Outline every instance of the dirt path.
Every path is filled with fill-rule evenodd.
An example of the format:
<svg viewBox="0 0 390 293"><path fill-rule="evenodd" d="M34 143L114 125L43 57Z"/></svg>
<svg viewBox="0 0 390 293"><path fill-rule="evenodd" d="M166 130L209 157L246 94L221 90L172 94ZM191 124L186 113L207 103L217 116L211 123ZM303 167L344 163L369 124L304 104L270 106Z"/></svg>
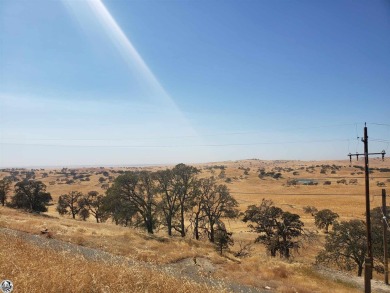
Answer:
<svg viewBox="0 0 390 293"><path fill-rule="evenodd" d="M317 266L316 269L319 273L325 277L336 281L338 280L343 282L352 284L359 288L364 292L364 277L360 277L345 272L334 270L321 266ZM390 286L383 283L385 282L382 281L372 280L371 283L371 288L373 293L386 293L384 292L390 293Z"/></svg>
<svg viewBox="0 0 390 293"><path fill-rule="evenodd" d="M35 235L19 231L6 228L0 228L0 234L5 234L21 238L27 242L43 248L48 248L57 251L65 251L74 254L82 255L85 259L95 261L103 261L107 263L122 264L131 266L136 265L162 272L175 276L177 278L184 278L189 279L201 284L206 284L222 291L227 288L228 292L247 293L260 293L271 292L268 290L263 290L256 288L242 285L210 277L216 268L207 258L197 258L195 263L193 259L185 259L175 263L163 265L158 265L132 260L128 258L111 254L101 250L85 247L55 239L49 239L40 235Z"/></svg>

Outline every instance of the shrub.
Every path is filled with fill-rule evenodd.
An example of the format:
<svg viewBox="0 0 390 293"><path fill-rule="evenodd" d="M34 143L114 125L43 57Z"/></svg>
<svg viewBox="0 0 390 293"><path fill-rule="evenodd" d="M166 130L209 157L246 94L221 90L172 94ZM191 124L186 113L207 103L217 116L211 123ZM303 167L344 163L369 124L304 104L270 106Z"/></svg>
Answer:
<svg viewBox="0 0 390 293"><path fill-rule="evenodd" d="M358 182L358 180L356 179L350 179L349 182L349 184L356 185Z"/></svg>

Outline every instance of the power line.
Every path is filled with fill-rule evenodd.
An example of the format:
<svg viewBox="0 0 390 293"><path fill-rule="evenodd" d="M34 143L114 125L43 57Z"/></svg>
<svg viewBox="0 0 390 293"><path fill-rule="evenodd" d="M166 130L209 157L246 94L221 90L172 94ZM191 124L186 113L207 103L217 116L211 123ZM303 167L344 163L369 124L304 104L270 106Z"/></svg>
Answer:
<svg viewBox="0 0 390 293"><path fill-rule="evenodd" d="M165 136L155 137L157 136L149 137L143 137L121 138L115 138L111 139L103 138L35 138L31 139L19 138L2 138L5 140L23 140L28 141L26 140L39 141L60 141L64 140L71 141L122 141L140 139L161 139L184 138L210 137L223 136L237 135L258 134L262 134L262 131L238 131L234 132L227 132L208 134L189 135L175 136ZM319 126L290 128L286 128L274 129L274 131L279 131L300 130L313 129L328 128L332 128L336 127L356 125L356 123L348 123L346 124L335 124Z"/></svg>
<svg viewBox="0 0 390 293"><path fill-rule="evenodd" d="M358 135L357 124L356 122L355 124L356 138L356 153L357 151L359 146L360 140Z"/></svg>
<svg viewBox="0 0 390 293"><path fill-rule="evenodd" d="M390 141L390 140L383 139L379 139L378 137L378 139L374 138L368 140L371 141L378 142L389 143Z"/></svg>
<svg viewBox="0 0 390 293"><path fill-rule="evenodd" d="M14 143L0 142L1 145L26 146L33 146L56 147L76 147L99 148L169 148L192 147L217 147L240 146L270 145L285 144L293 144L318 143L331 142L348 141L348 139L330 139L328 140L318 140L296 141L274 142L268 142L246 143L237 143L215 144L196 144L174 145L75 145L53 144L48 144L26 143Z"/></svg>
<svg viewBox="0 0 390 293"><path fill-rule="evenodd" d="M390 127L390 124L380 123L368 123L366 124L381 126L385 126Z"/></svg>
<svg viewBox="0 0 390 293"><path fill-rule="evenodd" d="M2 138L5 140L22 140L43 141L98 141L125 141L139 139L162 139L185 138L193 138L204 137L227 136L233 135L256 134L260 134L260 132L248 131L244 131L242 132L235 132L219 133L199 135L194 135L172 136L165 136L143 137L121 138L35 138L31 139L17 138Z"/></svg>
<svg viewBox="0 0 390 293"><path fill-rule="evenodd" d="M254 195L266 195L289 196L334 196L362 196L362 194L347 194L327 193L274 193L262 192L244 192L234 191L230 191L231 194L235 194Z"/></svg>

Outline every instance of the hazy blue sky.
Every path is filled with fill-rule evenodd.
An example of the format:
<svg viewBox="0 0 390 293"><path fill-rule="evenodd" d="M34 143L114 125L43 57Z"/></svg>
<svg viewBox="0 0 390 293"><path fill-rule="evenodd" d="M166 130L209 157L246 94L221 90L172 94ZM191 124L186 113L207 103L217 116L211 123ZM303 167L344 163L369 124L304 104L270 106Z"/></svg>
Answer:
<svg viewBox="0 0 390 293"><path fill-rule="evenodd" d="M173 163L186 163L254 158L267 159L346 159L349 152L363 152L362 143L355 137L363 135L364 121L368 123L371 151L390 151L390 1L369 0L332 1L192 0L86 1L80 0L0 0L0 166L99 165Z"/></svg>

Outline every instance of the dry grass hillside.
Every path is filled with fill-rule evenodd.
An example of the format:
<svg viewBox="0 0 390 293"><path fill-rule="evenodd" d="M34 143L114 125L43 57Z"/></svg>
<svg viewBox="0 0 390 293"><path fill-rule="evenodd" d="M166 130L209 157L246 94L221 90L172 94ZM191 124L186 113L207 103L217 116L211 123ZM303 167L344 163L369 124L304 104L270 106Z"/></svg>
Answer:
<svg viewBox="0 0 390 293"><path fill-rule="evenodd" d="M255 287L260 289L271 288L271 292L328 292L331 287L333 292L361 292L354 285L337 278L332 280L324 276L313 267L315 256L323 246L325 235L314 226L314 218L302 210L306 206L315 206L318 210L328 208L339 214L342 221L354 218L364 219L365 207L363 161L333 161L272 161L246 160L193 165L201 169L200 177L216 176L219 182L226 184L239 205L239 210L244 211L248 205L259 204L263 198L270 199L284 210L299 214L307 229L315 232L318 236L315 241L305 243L303 250L297 251L289 261L269 257L262 245L252 244L256 236L241 220L226 220L228 230L232 231L235 245L221 257L207 240L196 241L189 236L183 239L177 235L169 238L163 229L151 236L139 229L117 226L109 221L105 223L94 223L93 219L82 221L60 216L55 209L59 196L73 190L84 192L94 190L104 193L106 189L122 172L141 168L90 168L68 169L36 169L28 175L44 182L54 201L47 213L37 215L0 206L0 226L39 235L42 229L48 229L54 239L102 250L112 254L122 256L139 263L147 262L160 266L171 266L176 270L185 270L184 262L197 258L208 260L210 268L194 273ZM70 292L195 292L215 290L198 280L183 282L172 276L154 272L144 267L129 267L122 264L111 264L87 260L81 257L73 258L68 254L42 248L13 236L1 237L0 264L1 262L0 279L11 279L19 286L17 292L34 292L25 288L41 288L36 291L55 292L69 291L66 286L71 278L74 286ZM390 160L370 159L371 208L381 205L381 189L390 185ZM30 170L2 170L0 178L12 175L18 180L24 178ZM238 259L233 255L245 244L251 244L250 256ZM167 167L158 166L145 168L149 170L163 169ZM12 264L6 264L11 258Z"/></svg>

